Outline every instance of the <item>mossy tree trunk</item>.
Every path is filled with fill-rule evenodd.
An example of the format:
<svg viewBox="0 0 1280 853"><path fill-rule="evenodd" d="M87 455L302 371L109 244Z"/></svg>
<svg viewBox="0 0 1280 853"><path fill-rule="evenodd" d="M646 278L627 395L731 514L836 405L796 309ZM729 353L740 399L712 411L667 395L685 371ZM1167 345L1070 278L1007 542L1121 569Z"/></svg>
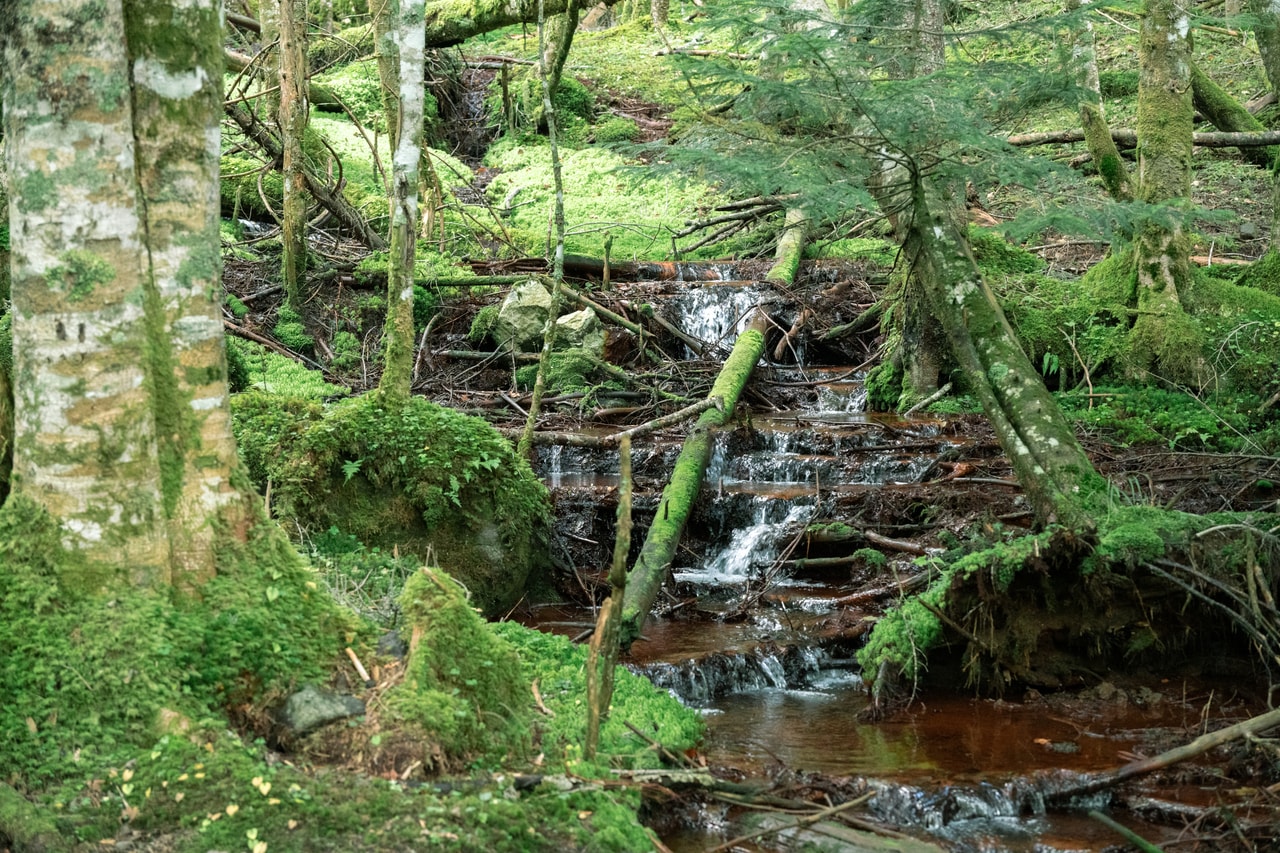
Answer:
<svg viewBox="0 0 1280 853"><path fill-rule="evenodd" d="M1253 18L1254 24L1254 32L1266 77L1273 93L1280 95L1280 7L1272 0L1248 0L1247 7Z"/></svg>
<svg viewBox="0 0 1280 853"><path fill-rule="evenodd" d="M981 403L1040 524L1061 524L1084 533L1094 529L1094 516L1105 500L1107 485L1094 468L1067 421L1018 342L995 297L982 278L966 240L964 219L956 219L955 196L963 197L963 186L930 187L918 174L912 174L912 213L903 248L929 301L934 316L940 321L968 386Z"/></svg>
<svg viewBox="0 0 1280 853"><path fill-rule="evenodd" d="M383 336L384 368L378 388L391 399L407 399L411 388L414 341L413 324L413 279L419 211L419 173L422 151L425 93L424 0L388 0L386 30L379 43L380 67L394 69L396 84L396 118L392 138L394 142L390 200L392 218L388 281L388 310Z"/></svg>
<svg viewBox="0 0 1280 853"><path fill-rule="evenodd" d="M1101 95L1093 25L1087 14L1083 14L1077 27L1073 32L1072 56L1076 60L1077 84L1080 90L1079 111L1087 148L1104 186L1111 197L1119 201L1130 201L1134 197L1128 170L1112 137L1106 117ZM1084 4L1084 0L1069 0L1069 8L1080 9Z"/></svg>
<svg viewBox="0 0 1280 853"><path fill-rule="evenodd" d="M309 118L308 89L308 64L306 46L306 0L277 0L280 39L278 72L279 88L279 121L283 150L282 272L286 302L293 311L301 312L300 291L306 265L306 229L307 209L304 140Z"/></svg>
<svg viewBox="0 0 1280 853"><path fill-rule="evenodd" d="M1229 93L1216 83L1197 64L1191 63L1191 78L1194 108L1199 111L1219 130L1225 132L1263 132L1268 129ZM1260 166L1270 168L1279 149L1275 147L1261 147L1249 146L1238 149L1245 160Z"/></svg>
<svg viewBox="0 0 1280 853"><path fill-rule="evenodd" d="M547 21L542 52L542 64L546 69L547 83L553 98L558 90L564 67L570 51L573 39L578 27L580 11L580 0L569 0L564 13L552 17Z"/></svg>
<svg viewBox="0 0 1280 853"><path fill-rule="evenodd" d="M159 0L63 0L57 3L25 4L13 14L5 48L6 163L12 182L11 215L15 408L14 491L35 500L64 522L64 545L75 557L76 585L98 589L124 578L136 585L194 587L213 574L215 537L242 533L248 507L231 480L237 462L230 430L222 330L217 186L222 67L220 5L214 0L192 0L178 7Z"/></svg>
<svg viewBox="0 0 1280 853"><path fill-rule="evenodd" d="M725 425L733 415L739 397L764 351L767 317L758 312L751 324L739 337L718 376L708 397L720 397L721 406L709 409L702 414L686 439L658 505L655 516L634 567L628 576L623 604L620 640L623 648L628 648L639 636L657 597L676 551L691 510L701 488L710 457L716 429Z"/></svg>
<svg viewBox="0 0 1280 853"><path fill-rule="evenodd" d="M1190 20L1187 8L1177 0L1148 0L1140 28L1139 45L1140 72L1136 128L1138 136L1138 199L1150 205L1175 205L1189 198L1194 110L1191 87ZM1175 213L1167 219L1149 219L1141 229L1137 245L1138 306L1145 318L1177 311L1190 299L1192 282L1188 241L1179 217Z"/></svg>

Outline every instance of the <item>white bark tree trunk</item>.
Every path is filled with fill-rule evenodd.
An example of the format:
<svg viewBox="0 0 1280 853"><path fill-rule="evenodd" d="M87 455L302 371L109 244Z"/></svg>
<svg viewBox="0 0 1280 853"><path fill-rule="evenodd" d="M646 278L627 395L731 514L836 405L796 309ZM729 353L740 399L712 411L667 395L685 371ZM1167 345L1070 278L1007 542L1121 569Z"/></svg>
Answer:
<svg viewBox="0 0 1280 853"><path fill-rule="evenodd" d="M388 275L388 310L384 332L384 370L379 387L384 393L396 398L407 398L410 392L414 344L413 323L413 277L416 254L416 234L419 216L419 174L422 150L425 89L425 45L424 24L425 6L423 0L388 0L386 33L378 48L389 53L381 66L396 73L398 104L392 136L394 147L390 200L391 216L391 246Z"/></svg>
<svg viewBox="0 0 1280 853"><path fill-rule="evenodd" d="M15 370L14 491L38 501L63 522L67 549L80 557L78 584L96 588L125 577L137 585L195 585L213 573L213 529L218 518L234 526L244 518L244 505L230 478L237 461L230 433L222 329L217 183L221 89L221 10L216 0L189 0L180 7L156 0L35 0L15 12L5 52L6 164L10 171Z"/></svg>

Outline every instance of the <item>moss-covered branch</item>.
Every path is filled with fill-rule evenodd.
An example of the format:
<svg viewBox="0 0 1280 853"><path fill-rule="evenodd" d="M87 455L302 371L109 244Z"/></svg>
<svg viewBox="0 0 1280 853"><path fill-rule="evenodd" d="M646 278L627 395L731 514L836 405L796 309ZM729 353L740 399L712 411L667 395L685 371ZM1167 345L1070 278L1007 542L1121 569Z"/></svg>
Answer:
<svg viewBox="0 0 1280 853"><path fill-rule="evenodd" d="M1191 78L1194 106L1221 132L1258 134L1266 132L1267 128L1240 103L1204 73L1198 64L1191 65ZM1247 146L1239 149L1244 159L1259 166L1270 167L1280 148Z"/></svg>
<svg viewBox="0 0 1280 853"><path fill-rule="evenodd" d="M628 579L622 614L621 642L624 649L638 638L663 582L702 484L710 457L715 429L724 425L732 415L740 395L764 351L767 318L759 311L749 326L738 338L709 395L723 399L723 408L711 408L703 413L683 445L636 563Z"/></svg>

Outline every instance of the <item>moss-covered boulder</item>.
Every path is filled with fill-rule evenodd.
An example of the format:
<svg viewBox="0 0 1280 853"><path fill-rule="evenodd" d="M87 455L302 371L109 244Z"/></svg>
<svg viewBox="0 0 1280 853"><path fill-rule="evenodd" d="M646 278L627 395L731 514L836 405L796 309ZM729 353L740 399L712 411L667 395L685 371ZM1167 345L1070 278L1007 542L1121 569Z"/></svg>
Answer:
<svg viewBox="0 0 1280 853"><path fill-rule="evenodd" d="M548 495L525 461L516 456L510 444L485 422L414 397L402 406L387 406L378 394L369 394L324 408L247 395L233 403L238 440L261 487L271 481L274 512L310 531L325 531L333 526L370 546L417 555L445 569L470 591L472 603L488 615L502 612L519 598L530 575L546 568L549 515Z"/></svg>

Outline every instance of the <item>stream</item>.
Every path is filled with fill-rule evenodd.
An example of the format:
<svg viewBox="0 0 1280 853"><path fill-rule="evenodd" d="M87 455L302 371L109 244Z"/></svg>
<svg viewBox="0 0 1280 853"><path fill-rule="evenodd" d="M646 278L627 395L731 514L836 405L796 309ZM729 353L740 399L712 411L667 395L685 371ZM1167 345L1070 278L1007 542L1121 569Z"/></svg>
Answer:
<svg viewBox="0 0 1280 853"><path fill-rule="evenodd" d="M652 617L624 662L705 715L708 731L700 753L711 767L731 767L751 778L800 771L835 777L865 777L876 793L868 808L880 821L954 850L1103 850L1121 839L1085 815L1085 808L1106 806L1105 795L1073 812L1045 814L1034 793L1005 783L1038 771L1096 772L1125 763L1124 753L1142 751L1150 728L1194 725L1185 704L1134 691L1122 702L1090 704L1088 714L1057 711L1034 695L1006 701L973 698L973 691L918 695L905 710L873 723L859 716L871 701L854 659L866 621L881 612L873 602L858 609L835 601L872 575L912 574L911 555L890 554L887 567L871 570L851 550L811 545L802 534L811 522L847 520L850 500L862 506L936 478L973 448L943 420L867 414L862 375L845 366L798 365L762 367L754 380L805 389L805 405L785 412L753 407L749 426L720 432L706 479L672 574L666 616ZM674 298L685 333L719 347L730 345L761 293L749 284L728 282L688 289ZM591 506L594 496L617 485L616 454L557 447L540 450L539 471L557 497L557 509ZM704 807L664 835L664 843L678 851L705 851L737 833L728 807ZM664 482L679 443L645 440L635 449L638 488L653 490ZM522 618L546 630L577 636L596 618L589 608L560 605L535 608ZM579 523L579 536L611 541L612 512ZM1156 843L1170 838L1167 827L1141 824L1126 813L1121 820ZM1151 795L1199 803L1204 794L1164 790ZM793 849L777 839L739 849ZM1021 498L1001 496L1016 509Z"/></svg>

